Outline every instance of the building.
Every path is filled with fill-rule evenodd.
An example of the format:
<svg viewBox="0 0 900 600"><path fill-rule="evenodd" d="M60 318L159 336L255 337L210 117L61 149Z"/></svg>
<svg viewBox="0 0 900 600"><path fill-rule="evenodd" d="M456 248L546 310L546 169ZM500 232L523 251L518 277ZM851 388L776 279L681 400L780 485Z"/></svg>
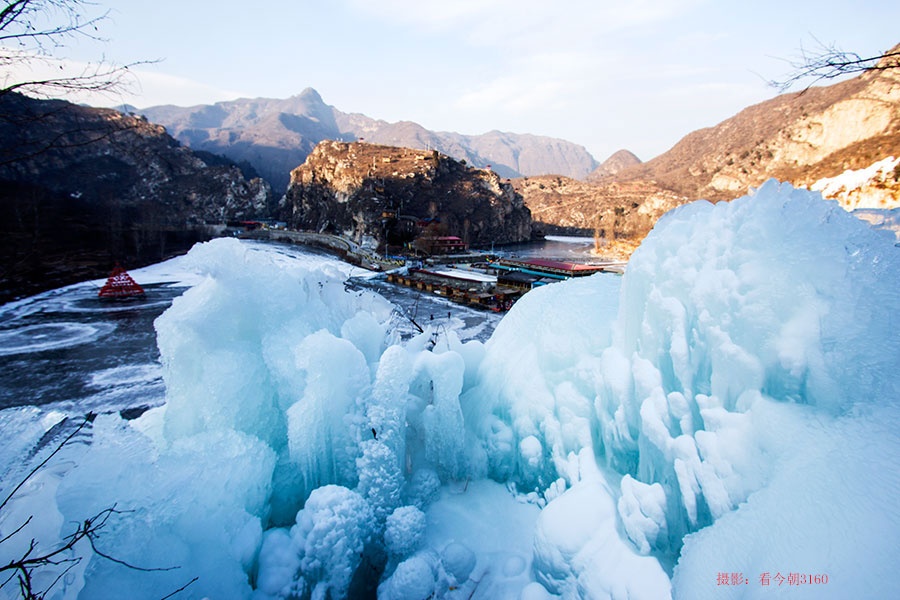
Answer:
<svg viewBox="0 0 900 600"><path fill-rule="evenodd" d="M421 237L416 240L415 245L417 249L430 255L455 254L468 252L468 245L458 237L454 236L441 236L439 237Z"/></svg>

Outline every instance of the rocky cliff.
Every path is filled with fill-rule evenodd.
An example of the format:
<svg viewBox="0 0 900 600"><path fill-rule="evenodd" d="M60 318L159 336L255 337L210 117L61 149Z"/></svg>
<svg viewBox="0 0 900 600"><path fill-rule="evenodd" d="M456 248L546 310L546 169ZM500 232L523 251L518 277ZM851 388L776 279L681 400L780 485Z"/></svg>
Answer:
<svg viewBox="0 0 900 600"><path fill-rule="evenodd" d="M585 182L557 176L520 178L513 182L515 188L523 197L532 214L535 229L545 234L594 236L600 253L609 258L626 259L664 213L688 201L687 198L645 182L621 182L610 181L605 183Z"/></svg>
<svg viewBox="0 0 900 600"><path fill-rule="evenodd" d="M503 177L557 173L578 178L586 177L598 164L584 147L560 139L494 131L481 135L465 135L449 132L435 132L409 121L390 123L355 113L345 113L325 103L315 90L308 88L298 95L287 99L244 99L194 107L158 106L139 111L151 121L165 125L172 135L190 147L225 155L237 162L248 162L279 191L287 187L289 170L302 162L318 143L326 140L359 141L439 152L479 167L489 166Z"/></svg>
<svg viewBox="0 0 900 600"><path fill-rule="evenodd" d="M0 209L4 215L0 231L0 300L22 293L105 274L116 260L130 266L154 262L207 236L207 224L262 216L268 213L271 191L263 180L246 180L239 169L218 159L206 162L166 134L163 127L113 110L89 108L60 101L39 101L12 93L0 98Z"/></svg>
<svg viewBox="0 0 900 600"><path fill-rule="evenodd" d="M383 246L384 242L397 246L410 242L420 235L456 235L472 246L518 242L531 239L531 216L523 201L510 184L491 171L472 168L441 153L365 143L321 142L300 166L292 171L290 185L283 201L282 216L292 226L303 229L344 235L359 243Z"/></svg>

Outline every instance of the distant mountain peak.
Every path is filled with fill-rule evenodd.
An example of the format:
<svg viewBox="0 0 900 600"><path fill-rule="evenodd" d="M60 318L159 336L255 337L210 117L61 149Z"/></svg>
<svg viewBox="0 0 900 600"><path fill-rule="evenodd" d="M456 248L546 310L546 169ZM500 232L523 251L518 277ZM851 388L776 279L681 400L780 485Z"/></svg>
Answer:
<svg viewBox="0 0 900 600"><path fill-rule="evenodd" d="M151 107L141 111L150 121L164 125L172 135L184 144L193 148L224 155L238 163L247 162L277 190L286 189L291 170L303 163L316 144L325 140L353 141L364 137L367 142L425 150L436 150L476 167L491 165L495 173L505 178L546 174L558 174L580 179L586 177L598 164L584 147L561 139L494 131L481 135L465 135L457 133L431 131L412 121L394 123L373 119L361 114L344 113L327 104L315 89L309 87L286 99L244 99L182 109L175 107Z"/></svg>
<svg viewBox="0 0 900 600"><path fill-rule="evenodd" d="M642 164L642 161L633 153L626 149L621 149L613 154L588 176L588 181L596 181L606 177L613 176L625 169L634 166Z"/></svg>
<svg viewBox="0 0 900 600"><path fill-rule="evenodd" d="M308 98L324 103L324 101L318 91L311 87L307 87L298 94L293 97L300 98Z"/></svg>

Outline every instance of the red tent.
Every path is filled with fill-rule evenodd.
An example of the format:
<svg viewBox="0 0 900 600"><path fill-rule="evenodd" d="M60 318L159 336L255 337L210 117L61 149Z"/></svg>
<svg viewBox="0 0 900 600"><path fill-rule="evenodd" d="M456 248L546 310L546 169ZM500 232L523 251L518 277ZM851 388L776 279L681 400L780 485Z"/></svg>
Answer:
<svg viewBox="0 0 900 600"><path fill-rule="evenodd" d="M145 291L122 267L117 265L112 272L104 286L100 290L98 295L100 298L117 299L140 297L145 295Z"/></svg>

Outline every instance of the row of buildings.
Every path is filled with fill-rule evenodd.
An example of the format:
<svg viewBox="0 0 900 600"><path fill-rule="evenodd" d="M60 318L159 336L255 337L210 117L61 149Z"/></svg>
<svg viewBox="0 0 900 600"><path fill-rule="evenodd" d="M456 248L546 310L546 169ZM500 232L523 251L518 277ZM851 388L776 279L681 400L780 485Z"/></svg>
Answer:
<svg viewBox="0 0 900 600"><path fill-rule="evenodd" d="M387 277L388 281L443 296L454 301L499 312L508 310L517 299L534 288L575 277L587 276L602 272L620 272L624 265L620 263L587 264L565 261L542 259L512 259L492 257L476 262L455 262L447 263L431 262L420 267L389 273Z"/></svg>

